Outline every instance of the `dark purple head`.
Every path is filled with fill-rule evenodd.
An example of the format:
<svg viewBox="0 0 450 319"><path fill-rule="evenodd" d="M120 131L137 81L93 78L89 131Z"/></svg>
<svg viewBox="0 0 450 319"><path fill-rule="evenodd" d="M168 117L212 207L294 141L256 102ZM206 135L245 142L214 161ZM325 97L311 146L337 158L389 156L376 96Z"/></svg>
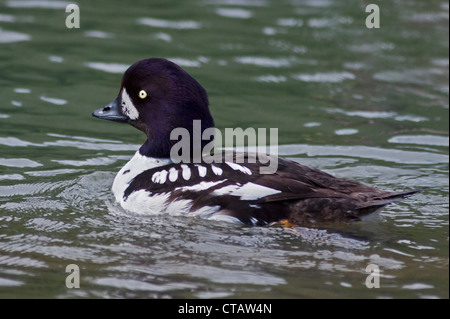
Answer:
<svg viewBox="0 0 450 319"><path fill-rule="evenodd" d="M165 59L157 58L152 58L136 62L128 68L123 77L121 87L117 98L105 107L95 111L92 116L120 122L127 122L147 134L147 140L140 149L141 154L153 157L169 157L171 148L178 141L169 139L171 131L176 128L184 128L190 133L189 137L193 138L193 120L201 120L201 131L214 126L213 120L209 110L208 98L205 90L194 78L176 64ZM202 141L202 148L210 141Z"/></svg>

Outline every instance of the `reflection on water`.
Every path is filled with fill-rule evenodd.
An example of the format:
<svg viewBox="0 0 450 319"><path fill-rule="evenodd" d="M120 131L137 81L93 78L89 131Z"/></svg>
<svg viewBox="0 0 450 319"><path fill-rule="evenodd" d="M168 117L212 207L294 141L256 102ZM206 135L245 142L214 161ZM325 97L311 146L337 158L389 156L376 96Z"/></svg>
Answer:
<svg viewBox="0 0 450 319"><path fill-rule="evenodd" d="M448 4L439 2L425 5L413 1L399 11L397 3L383 3L383 12L391 12L391 19L383 19L380 30L364 29L365 8L333 1L203 0L182 1L162 7L145 2L130 8L110 1L101 11L88 1L77 1L82 13L80 30L67 30L63 22L66 1L10 0L0 4L0 57L2 102L0 114L0 297L87 297L218 298L229 297L298 298L302 297L395 298L448 298L448 40ZM401 190L428 187L423 193L389 206L363 222L319 228L246 227L188 217L140 216L129 213L116 204L110 190L115 175L144 140L143 135L124 125L95 121L89 114L115 98L122 74L131 63L150 56L163 56L180 65L200 81L208 91L217 127L279 127L280 156L388 190ZM65 288L65 266L76 262L82 270L81 289ZM375 264L381 268L381 289L365 288L366 265Z"/></svg>
<svg viewBox="0 0 450 319"><path fill-rule="evenodd" d="M31 36L27 34L17 32L2 30L0 28L0 43L10 43L14 42L27 41L31 39Z"/></svg>
<svg viewBox="0 0 450 319"><path fill-rule="evenodd" d="M201 28L201 24L197 22L193 21L170 21L161 19L149 18L140 18L137 20L138 24L146 25L152 27L164 28L175 29L181 29L183 30L188 29L197 29Z"/></svg>
<svg viewBox="0 0 450 319"><path fill-rule="evenodd" d="M325 73L305 74L292 75L293 78L301 81L310 82L333 82L331 83L341 82L347 79L354 79L356 78L354 74L347 72L333 72L329 73Z"/></svg>
<svg viewBox="0 0 450 319"><path fill-rule="evenodd" d="M112 63L94 62L86 62L85 65L90 68L103 71L106 72L112 73L123 74L129 66L129 65L120 64L116 63Z"/></svg>
<svg viewBox="0 0 450 319"><path fill-rule="evenodd" d="M427 145L444 146L448 147L449 145L449 137L438 136L432 135L402 135L400 136L394 136L388 140L391 143L417 144L420 145Z"/></svg>
<svg viewBox="0 0 450 319"><path fill-rule="evenodd" d="M246 19L253 17L253 12L249 10L233 8L218 8L217 10L216 8L216 13L220 16L231 18Z"/></svg>

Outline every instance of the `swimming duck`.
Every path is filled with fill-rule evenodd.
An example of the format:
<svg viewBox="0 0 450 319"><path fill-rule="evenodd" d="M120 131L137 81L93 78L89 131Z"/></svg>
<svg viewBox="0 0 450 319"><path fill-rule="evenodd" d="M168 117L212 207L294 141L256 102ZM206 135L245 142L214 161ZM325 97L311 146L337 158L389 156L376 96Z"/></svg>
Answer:
<svg viewBox="0 0 450 319"><path fill-rule="evenodd" d="M151 58L136 62L128 68L124 74L118 96L111 103L91 113L97 118L130 124L146 134L147 139L131 159L116 175L112 188L116 201L126 210L140 214L159 214L195 216L215 220L222 220L257 226L286 221L289 225L307 225L331 222L354 221L382 207L419 191L392 192L380 190L354 181L338 178L317 169L305 166L287 159L277 158L278 168L273 174L261 174L259 169L268 163L267 158L259 157L256 161L253 153L234 153L232 160L224 154L205 155L199 160L177 162L171 159L171 150L178 141L170 138L174 128L184 128L191 136L195 134L194 120L201 120L199 128L201 132L214 127L214 122L210 112L207 94L204 88L184 70L173 62L160 58ZM214 157L217 161L207 160L208 156ZM202 148L209 142L202 140Z"/></svg>

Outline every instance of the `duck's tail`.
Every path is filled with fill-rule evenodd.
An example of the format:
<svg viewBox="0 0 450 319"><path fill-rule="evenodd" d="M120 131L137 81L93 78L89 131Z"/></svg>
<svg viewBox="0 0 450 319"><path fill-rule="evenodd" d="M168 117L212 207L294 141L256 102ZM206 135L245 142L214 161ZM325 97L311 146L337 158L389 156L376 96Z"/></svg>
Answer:
<svg viewBox="0 0 450 319"><path fill-rule="evenodd" d="M396 192L391 192L367 202L367 204L362 206L358 208L358 212L357 213L358 217L366 215L372 213L381 208L389 204L405 199L405 198L420 192L426 189L425 187L420 189L416 189L408 191Z"/></svg>
<svg viewBox="0 0 450 319"><path fill-rule="evenodd" d="M414 190L399 192L377 192L373 194L359 197L355 196L329 197L321 196L309 196L309 198L294 201L290 207L290 212L288 219L290 223L298 225L306 225L319 223L338 222L349 222L359 220L363 217L374 212L383 207L394 202L399 201L407 197L422 191L424 189L416 189Z"/></svg>

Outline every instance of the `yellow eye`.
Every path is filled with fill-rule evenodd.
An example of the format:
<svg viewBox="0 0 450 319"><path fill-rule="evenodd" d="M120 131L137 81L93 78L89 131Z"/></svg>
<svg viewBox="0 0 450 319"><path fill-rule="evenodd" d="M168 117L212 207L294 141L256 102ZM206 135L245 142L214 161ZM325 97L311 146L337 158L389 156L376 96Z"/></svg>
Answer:
<svg viewBox="0 0 450 319"><path fill-rule="evenodd" d="M146 98L147 96L147 92L145 90L141 90L139 93L139 97L142 99Z"/></svg>

